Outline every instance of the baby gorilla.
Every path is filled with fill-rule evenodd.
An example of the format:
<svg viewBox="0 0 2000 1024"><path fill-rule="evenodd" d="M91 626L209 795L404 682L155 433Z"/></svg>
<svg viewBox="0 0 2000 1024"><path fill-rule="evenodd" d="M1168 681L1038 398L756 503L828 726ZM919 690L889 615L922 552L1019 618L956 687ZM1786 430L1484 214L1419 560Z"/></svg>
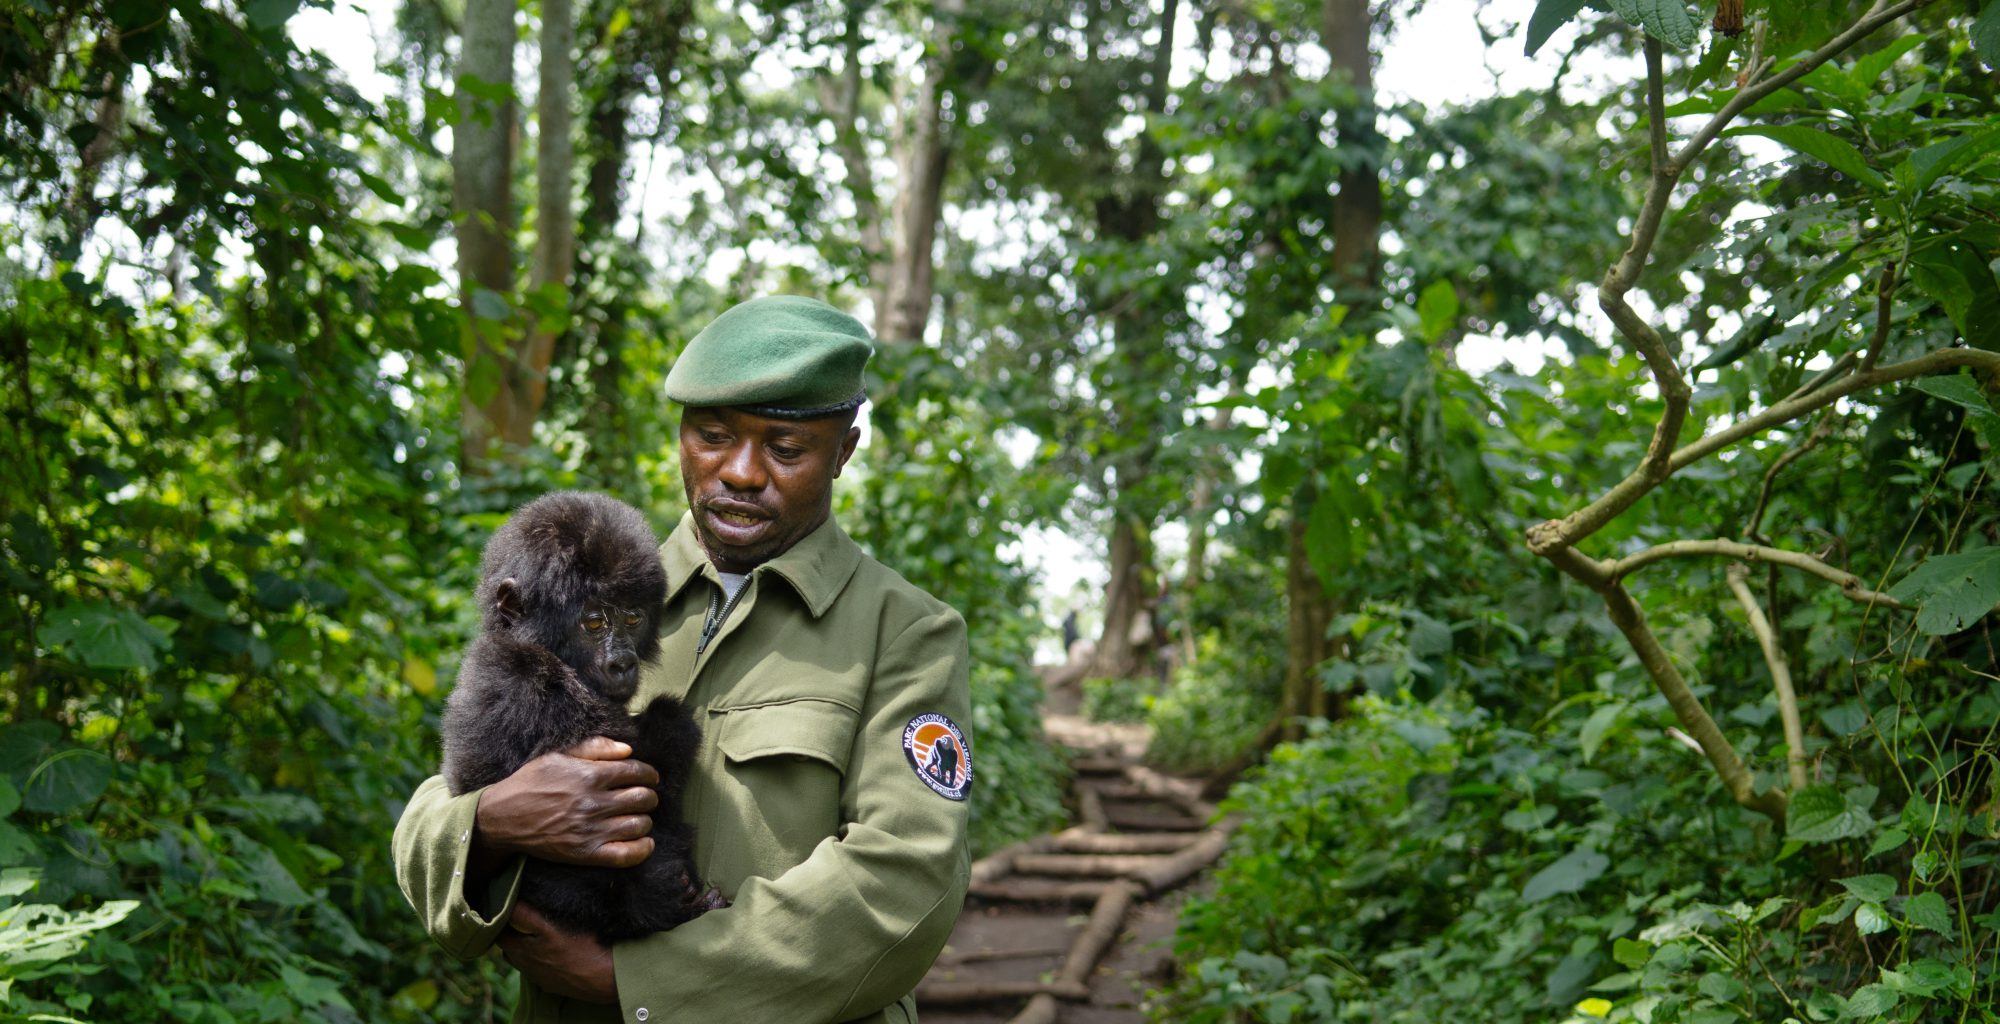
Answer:
<svg viewBox="0 0 2000 1024"><path fill-rule="evenodd" d="M679 701L661 695L635 717L624 709L637 687L640 666L658 654L657 624L666 584L654 537L637 509L596 493L558 492L528 503L494 534L484 552L478 596L484 631L468 649L442 722L445 781L455 796L500 781L534 758L600 734L632 745L634 757L656 768L661 780L651 834L655 846L648 860L633 868L587 867L530 859L519 895L557 924L614 942L674 927L721 903L695 876L691 829L680 820L682 790L696 754L699 730Z"/></svg>

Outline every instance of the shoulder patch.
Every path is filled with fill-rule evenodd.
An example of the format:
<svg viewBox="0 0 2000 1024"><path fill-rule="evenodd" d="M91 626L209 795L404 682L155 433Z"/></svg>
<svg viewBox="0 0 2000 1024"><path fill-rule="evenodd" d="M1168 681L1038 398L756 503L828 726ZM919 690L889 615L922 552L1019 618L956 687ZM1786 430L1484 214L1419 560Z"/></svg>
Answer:
<svg viewBox="0 0 2000 1024"><path fill-rule="evenodd" d="M969 747L960 728L943 714L927 713L911 718L902 735L902 746L907 759L918 778L939 795L952 800L966 800L972 775L972 762Z"/></svg>

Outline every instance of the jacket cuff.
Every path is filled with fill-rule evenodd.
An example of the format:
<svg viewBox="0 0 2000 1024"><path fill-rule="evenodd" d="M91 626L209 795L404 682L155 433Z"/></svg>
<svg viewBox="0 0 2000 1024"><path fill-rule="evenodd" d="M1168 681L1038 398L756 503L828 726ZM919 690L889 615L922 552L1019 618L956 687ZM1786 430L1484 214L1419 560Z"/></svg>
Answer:
<svg viewBox="0 0 2000 1024"><path fill-rule="evenodd" d="M526 858L520 855L511 857L505 867L495 874L477 906L467 897L466 885L477 804L483 789L451 798L429 854L431 876L444 882L446 894L433 928L433 935L446 951L465 961L482 956L492 948L510 916L517 899ZM492 908L490 913L481 913L480 907Z"/></svg>

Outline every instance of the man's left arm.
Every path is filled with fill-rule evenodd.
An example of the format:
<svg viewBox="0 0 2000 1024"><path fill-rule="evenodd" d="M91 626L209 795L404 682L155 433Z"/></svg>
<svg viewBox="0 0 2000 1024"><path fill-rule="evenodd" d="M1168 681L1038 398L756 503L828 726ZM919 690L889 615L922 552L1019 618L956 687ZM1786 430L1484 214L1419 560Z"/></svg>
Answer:
<svg viewBox="0 0 2000 1024"><path fill-rule="evenodd" d="M965 624L949 609L918 619L887 644L877 663L845 780L855 809L843 835L823 840L807 859L775 879L751 878L740 887L731 906L664 932L614 946L617 989L624 1020L840 1021L876 1012L912 990L941 950L961 909L968 881L967 803L939 795L920 780L906 759L901 740L904 729L918 714L940 713L961 724L969 721L968 656Z"/></svg>

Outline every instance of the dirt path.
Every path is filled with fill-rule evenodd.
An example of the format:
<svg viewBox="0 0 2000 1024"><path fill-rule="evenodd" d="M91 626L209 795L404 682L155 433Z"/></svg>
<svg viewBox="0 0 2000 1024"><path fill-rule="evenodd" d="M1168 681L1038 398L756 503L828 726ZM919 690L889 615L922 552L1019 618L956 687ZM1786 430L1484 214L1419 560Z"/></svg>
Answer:
<svg viewBox="0 0 2000 1024"><path fill-rule="evenodd" d="M1143 992L1163 982L1182 888L1218 857L1227 841L1228 823L1209 828L1214 808L1201 799L1198 783L1156 773L1139 763L1148 739L1144 727L1093 723L1065 710L1052 710L1044 719L1051 740L1075 751L1073 792L1080 825L996 852L974 865L969 901L944 953L916 992L925 1024L1140 1024Z"/></svg>

